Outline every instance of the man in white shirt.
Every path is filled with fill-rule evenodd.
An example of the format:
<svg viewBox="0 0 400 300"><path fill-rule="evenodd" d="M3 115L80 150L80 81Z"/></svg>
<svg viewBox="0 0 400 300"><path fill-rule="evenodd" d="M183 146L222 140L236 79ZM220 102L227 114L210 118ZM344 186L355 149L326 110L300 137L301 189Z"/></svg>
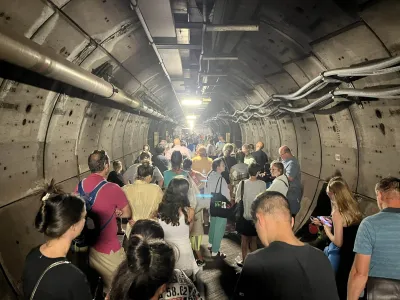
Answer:
<svg viewBox="0 0 400 300"><path fill-rule="evenodd" d="M191 154L190 150L186 147L185 146L181 146L181 142L179 138L175 138L174 141L174 146L166 152L165 157L169 160L171 160L171 156L174 151L178 151L181 152L182 156L186 157L187 158L191 158Z"/></svg>

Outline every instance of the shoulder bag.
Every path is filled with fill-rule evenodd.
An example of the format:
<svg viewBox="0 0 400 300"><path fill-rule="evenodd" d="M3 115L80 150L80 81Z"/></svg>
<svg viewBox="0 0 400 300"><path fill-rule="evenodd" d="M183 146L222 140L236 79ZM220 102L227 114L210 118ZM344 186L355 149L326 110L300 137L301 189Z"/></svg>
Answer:
<svg viewBox="0 0 400 300"><path fill-rule="evenodd" d="M210 215L213 217L227 218L231 217L234 212L232 209L230 201L221 193L222 189L222 180L225 180L221 177L220 177L217 182L214 193L211 193L210 210ZM218 187L219 184L219 190L217 193Z"/></svg>

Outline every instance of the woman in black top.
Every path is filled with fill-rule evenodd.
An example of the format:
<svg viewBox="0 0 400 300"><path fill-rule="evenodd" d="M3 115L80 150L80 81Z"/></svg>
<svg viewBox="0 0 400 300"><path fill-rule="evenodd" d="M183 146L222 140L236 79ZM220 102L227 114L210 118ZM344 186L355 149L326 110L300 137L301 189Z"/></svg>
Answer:
<svg viewBox="0 0 400 300"><path fill-rule="evenodd" d="M121 187L123 187L125 184L123 177L121 173L122 169L122 165L121 161L117 160L116 159L113 163L113 167L114 171L111 171L108 176L107 179L107 181L117 184Z"/></svg>
<svg viewBox="0 0 400 300"><path fill-rule="evenodd" d="M62 300L88 300L92 298L88 282L85 275L76 267L66 260L66 256L71 244L72 240L80 234L84 226L85 222L86 210L84 200L76 196L68 194L64 194L55 188L52 182L43 193L41 206L35 218L35 226L38 231L45 234L48 238L47 242L31 250L26 259L23 274L23 285L24 299L31 299L34 292L33 300L51 300L55 299ZM54 266L49 269L52 264Z"/></svg>
<svg viewBox="0 0 400 300"><path fill-rule="evenodd" d="M223 150L223 155L221 156L223 161L225 165L225 171L221 173L222 177L225 179L229 186L230 182L230 175L229 177L231 167L235 165L237 163L235 157L232 157L231 155L234 149L233 145L231 144L225 144Z"/></svg>

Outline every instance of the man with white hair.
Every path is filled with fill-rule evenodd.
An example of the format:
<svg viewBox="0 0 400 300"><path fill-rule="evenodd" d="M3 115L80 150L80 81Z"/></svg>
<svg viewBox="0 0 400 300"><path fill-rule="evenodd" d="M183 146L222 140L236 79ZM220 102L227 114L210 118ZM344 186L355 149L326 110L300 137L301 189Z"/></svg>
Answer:
<svg viewBox="0 0 400 300"><path fill-rule="evenodd" d="M291 215L288 200L279 192L267 191L258 195L252 204L251 211L252 218L255 225L258 236L265 247L247 255L243 268L234 293L234 299L277 299L338 300L338 295L333 270L328 259L323 252L302 242L294 235L293 230L294 219Z"/></svg>
<svg viewBox="0 0 400 300"><path fill-rule="evenodd" d="M190 150L186 147L185 146L181 146L181 142L179 138L175 138L174 141L174 146L166 152L165 157L169 160L171 160L171 156L174 151L178 151L181 152L182 156L187 158L191 158L191 154Z"/></svg>

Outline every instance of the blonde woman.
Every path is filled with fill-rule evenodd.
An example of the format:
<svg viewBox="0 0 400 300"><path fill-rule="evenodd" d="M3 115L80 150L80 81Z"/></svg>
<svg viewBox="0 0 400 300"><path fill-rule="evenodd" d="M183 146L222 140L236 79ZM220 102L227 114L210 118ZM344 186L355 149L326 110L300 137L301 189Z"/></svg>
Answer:
<svg viewBox="0 0 400 300"><path fill-rule="evenodd" d="M331 201L332 210L331 215L331 222L333 225L334 233L332 233L332 225L322 224L320 220L313 219L314 224L324 227L324 230L331 242L329 246L325 248L324 252L328 257L335 271L340 299L346 299L347 283L348 278L354 258L354 254L353 249L358 227L362 219L362 214L359 209L358 204L348 186L342 177L333 177L328 183L326 191Z"/></svg>

